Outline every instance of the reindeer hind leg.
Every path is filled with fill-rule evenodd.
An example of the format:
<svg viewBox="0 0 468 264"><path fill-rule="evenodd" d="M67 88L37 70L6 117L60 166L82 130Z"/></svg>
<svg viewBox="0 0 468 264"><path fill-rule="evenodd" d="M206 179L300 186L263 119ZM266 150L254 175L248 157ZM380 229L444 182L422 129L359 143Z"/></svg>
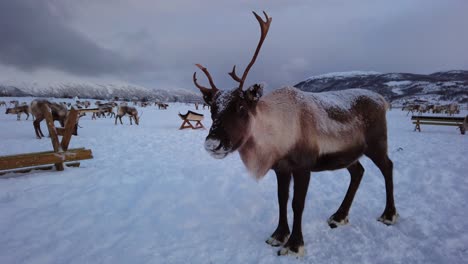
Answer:
<svg viewBox="0 0 468 264"><path fill-rule="evenodd" d="M369 144L373 148L369 148L366 152L365 155L369 157L379 169L384 176L386 193L386 205L383 213L377 220L387 225L395 224L399 216L396 210L394 200L393 173L393 162L389 158L387 154L387 144L385 140L385 143Z"/></svg>
<svg viewBox="0 0 468 264"><path fill-rule="evenodd" d="M346 194L342 203L337 211L328 219L328 223L331 228L335 228L339 226L346 225L348 222L348 214L354 198L357 190L361 181L364 171L363 165L358 161L351 165L347 168L350 174L351 178L349 186Z"/></svg>
<svg viewBox="0 0 468 264"><path fill-rule="evenodd" d="M42 132L40 130L40 122L41 120L39 119L37 119L33 121L33 125L36 135L37 138L40 139L41 139L41 136ZM43 135L42 136L43 138Z"/></svg>

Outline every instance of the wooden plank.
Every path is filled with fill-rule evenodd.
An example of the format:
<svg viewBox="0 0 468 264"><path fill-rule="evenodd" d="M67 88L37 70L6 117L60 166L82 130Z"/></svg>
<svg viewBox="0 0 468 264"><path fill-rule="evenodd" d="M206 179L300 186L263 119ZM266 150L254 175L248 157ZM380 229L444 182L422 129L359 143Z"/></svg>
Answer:
<svg viewBox="0 0 468 264"><path fill-rule="evenodd" d="M54 153L56 152L52 151L45 151L43 152L37 152L21 154L8 155L4 156L0 156L0 160L4 160L22 158L26 158L35 156L43 154ZM72 152L77 152L81 150L83 150L86 148L73 148L75 149L70 149L67 151Z"/></svg>
<svg viewBox="0 0 468 264"><path fill-rule="evenodd" d="M11 156L4 160L3 157L0 157L0 170L6 170L18 168L29 167L50 164L63 164L63 162L82 160L87 159L91 159L93 158L91 150L85 149L79 149L75 150L70 150L65 152L57 153L44 153L33 156L24 156L20 155L15 158Z"/></svg>
<svg viewBox="0 0 468 264"><path fill-rule="evenodd" d="M186 119L192 121L201 121L205 118L203 116L195 115L191 113L189 113Z"/></svg>
<svg viewBox="0 0 468 264"><path fill-rule="evenodd" d="M27 168L15 169L10 170L0 171L0 176L2 176L9 173L27 173L32 171L33 170L51 170L55 167L52 165L44 165L46 166L31 167ZM68 162L70 163L66 163L64 164L68 167L78 167L80 166L80 162ZM10 177L5 177L8 178Z"/></svg>
<svg viewBox="0 0 468 264"><path fill-rule="evenodd" d="M69 111L68 116L65 122L65 126L63 135L61 143L61 147L65 152L68 148L72 135L73 131L78 120L78 111L76 110L72 107L73 108Z"/></svg>
<svg viewBox="0 0 468 264"><path fill-rule="evenodd" d="M432 116L413 116L412 115L411 120L430 121L438 121L455 122L463 122L464 118L465 117L454 117Z"/></svg>
<svg viewBox="0 0 468 264"><path fill-rule="evenodd" d="M452 126L460 126L461 124L454 123L450 123L436 122L428 122L420 121L419 124L422 125L435 125ZM413 122L413 124L417 124L419 122Z"/></svg>
<svg viewBox="0 0 468 264"><path fill-rule="evenodd" d="M76 110L80 113L94 113L102 111L98 108L90 108L88 109L82 109Z"/></svg>

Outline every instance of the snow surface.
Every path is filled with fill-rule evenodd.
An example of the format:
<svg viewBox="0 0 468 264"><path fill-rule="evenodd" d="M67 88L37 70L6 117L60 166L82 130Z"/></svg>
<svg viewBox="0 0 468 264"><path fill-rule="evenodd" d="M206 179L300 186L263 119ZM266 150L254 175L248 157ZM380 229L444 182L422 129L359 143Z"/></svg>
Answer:
<svg viewBox="0 0 468 264"><path fill-rule="evenodd" d="M405 80L403 81L391 81L384 83L385 85L390 86L401 86L408 85L412 83L412 81Z"/></svg>
<svg viewBox="0 0 468 264"><path fill-rule="evenodd" d="M385 191L383 177L369 159L362 158L365 173L351 210L348 225L334 229L328 228L327 219L339 207L349 183L347 170L313 173L308 193L303 219L303 228L306 256L299 260L288 256L276 257L277 248L271 247L264 242L277 226L276 180L273 171L258 182L249 176L237 153L222 160L212 159L202 146L208 130L178 130L181 121L177 114L195 108L184 104L171 104L167 110L158 110L154 106L141 109L144 113L140 126L130 126L127 117L123 118L125 124L115 126L113 119L92 120L88 115L80 121L79 136L71 139L71 146L92 148L94 159L82 161L80 168L66 168L64 172L48 171L36 171L25 174L10 174L0 180L0 263L281 263L468 263L468 179L467 175L468 135L462 136L454 127L436 126L422 126L422 133L413 132L413 126L405 112L395 109L388 112L389 154L394 163L395 201L401 218L395 226L386 226L375 220L385 208ZM31 120L16 121L16 116L1 113L0 118L0 155L48 150L52 148L49 138L39 140L35 138ZM197 110L205 115L204 126L210 128L209 110ZM289 205L289 222L292 223L292 211ZM8 102L15 98L0 98Z"/></svg>
<svg viewBox="0 0 468 264"><path fill-rule="evenodd" d="M311 80L329 78L344 78L360 76L377 75L381 74L383 73L372 71L349 71L345 72L335 72L318 75L312 76L307 79L307 80Z"/></svg>

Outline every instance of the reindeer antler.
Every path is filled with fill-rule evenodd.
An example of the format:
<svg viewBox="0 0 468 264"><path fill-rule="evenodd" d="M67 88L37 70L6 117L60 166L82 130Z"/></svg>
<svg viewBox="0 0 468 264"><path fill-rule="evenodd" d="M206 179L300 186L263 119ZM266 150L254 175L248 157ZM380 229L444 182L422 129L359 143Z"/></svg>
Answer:
<svg viewBox="0 0 468 264"><path fill-rule="evenodd" d="M206 91L205 92L212 90L213 91L218 91L218 89L215 85L211 76L207 69L203 66L199 64L195 64L196 66L204 72L208 79L211 87L211 89L200 85L201 84L198 84L196 76L196 72L194 72L193 77L193 81L197 88L198 88L202 91Z"/></svg>
<svg viewBox="0 0 468 264"><path fill-rule="evenodd" d="M247 77L249 71L255 62L260 50L269 30L272 19L273 18L269 17L265 11L263 11L265 18L265 22L257 13L253 12L256 18L259 23L261 30L261 34L260 39L254 54L250 62L243 73L242 78L238 77L235 71L236 67L235 64L231 72L228 73L233 79L239 83L239 87L238 89L242 90L245 81ZM199 64L194 64L204 72L208 79L211 87L211 89L198 84L196 76L196 72L194 72L193 77L193 81L197 88L198 88L203 92L218 91L218 89L215 85L211 76L207 69L203 66Z"/></svg>
<svg viewBox="0 0 468 264"><path fill-rule="evenodd" d="M264 10L263 13L265 17L265 22L257 13L253 12L256 18L259 23L261 30L261 34L260 39L254 54L250 62L246 68L241 78L238 77L235 71L236 67L235 64L231 72L227 73L236 81L239 82L239 89L243 90L242 89L243 86L249 71L255 62L260 50L263 43L267 35L272 20L271 16L270 18Z"/></svg>

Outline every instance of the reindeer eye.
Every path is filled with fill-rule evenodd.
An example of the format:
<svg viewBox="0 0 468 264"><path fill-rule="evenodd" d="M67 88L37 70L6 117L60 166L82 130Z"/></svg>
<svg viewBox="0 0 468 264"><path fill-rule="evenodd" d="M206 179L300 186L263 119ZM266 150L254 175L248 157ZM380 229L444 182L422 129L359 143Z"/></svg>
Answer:
<svg viewBox="0 0 468 264"><path fill-rule="evenodd" d="M239 105L238 108L238 112L241 116L245 116L247 114L247 110L245 106L243 105Z"/></svg>

